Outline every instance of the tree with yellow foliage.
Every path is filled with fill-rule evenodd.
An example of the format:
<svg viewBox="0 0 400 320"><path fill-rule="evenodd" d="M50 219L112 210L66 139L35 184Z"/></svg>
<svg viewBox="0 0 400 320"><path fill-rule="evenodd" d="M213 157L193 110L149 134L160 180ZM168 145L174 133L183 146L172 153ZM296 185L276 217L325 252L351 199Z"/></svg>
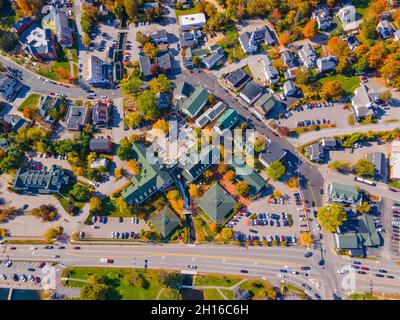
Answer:
<svg viewBox="0 0 400 320"><path fill-rule="evenodd" d="M139 175L141 173L141 169L139 164L136 160L132 159L128 161L127 162L127 167L129 172L134 175Z"/></svg>
<svg viewBox="0 0 400 320"><path fill-rule="evenodd" d="M303 232L300 234L299 241L300 245L306 247L312 245L313 242L312 237L310 232Z"/></svg>
<svg viewBox="0 0 400 320"><path fill-rule="evenodd" d="M197 198L199 195L199 188L197 184L190 184L189 187L189 193L191 198Z"/></svg>
<svg viewBox="0 0 400 320"><path fill-rule="evenodd" d="M230 182L232 182L234 179L236 175L235 172L236 171L230 170L228 171L224 174L224 179Z"/></svg>
<svg viewBox="0 0 400 320"><path fill-rule="evenodd" d="M167 133L169 130L169 123L164 119L159 119L154 123L152 128L155 130L160 130L165 133Z"/></svg>
<svg viewBox="0 0 400 320"><path fill-rule="evenodd" d="M114 171L114 175L117 180L118 180L123 177L124 172L123 168L115 168Z"/></svg>

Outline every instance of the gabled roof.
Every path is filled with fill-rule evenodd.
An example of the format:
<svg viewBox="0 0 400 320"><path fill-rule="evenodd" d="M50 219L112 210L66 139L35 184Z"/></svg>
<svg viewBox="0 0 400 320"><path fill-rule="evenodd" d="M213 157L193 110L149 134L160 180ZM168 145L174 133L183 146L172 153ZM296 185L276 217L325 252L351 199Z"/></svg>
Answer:
<svg viewBox="0 0 400 320"><path fill-rule="evenodd" d="M189 83L185 82L179 82L174 90L174 96L184 96L189 97L191 94L193 90L193 88Z"/></svg>
<svg viewBox="0 0 400 320"><path fill-rule="evenodd" d="M267 146L267 148L260 154L259 158L262 162L269 166L272 162L278 161L282 159L286 154L286 151L281 148L277 143L273 142Z"/></svg>
<svg viewBox="0 0 400 320"><path fill-rule="evenodd" d="M250 196L254 196L260 192L265 186L266 185L266 181L255 171L251 168L245 163L244 162L240 164L239 164L235 162L233 165L234 168L236 173L236 178L238 178L243 181L247 182L249 185L249 194Z"/></svg>
<svg viewBox="0 0 400 320"><path fill-rule="evenodd" d="M16 171L13 181L13 185L16 190L28 190L32 192L46 193L57 192L60 188L61 184L67 183L68 179L64 172L62 168L57 166L53 165L49 171L40 169L40 170L24 168L21 168Z"/></svg>
<svg viewBox="0 0 400 320"><path fill-rule="evenodd" d="M279 103L272 94L267 93L267 94L262 95L255 103L254 106L265 115L269 113L272 109L278 105Z"/></svg>
<svg viewBox="0 0 400 320"><path fill-rule="evenodd" d="M129 203L133 205L137 205L141 203L151 195L157 191L168 181L172 179L167 170L158 163L152 164L148 161L146 156L147 150L146 146L141 143L132 143L132 149L133 157L138 163L141 169L139 174L134 176L131 180L132 183L125 189L121 192L121 196Z"/></svg>
<svg viewBox="0 0 400 320"><path fill-rule="evenodd" d="M195 117L201 110L204 107L208 100L208 92L206 89L202 88L196 88L195 90L187 100L185 100L180 109L184 109L190 116Z"/></svg>
<svg viewBox="0 0 400 320"><path fill-rule="evenodd" d="M171 57L169 53L166 53L157 57L157 63L158 65L162 71L167 71L171 69L172 68Z"/></svg>
<svg viewBox="0 0 400 320"><path fill-rule="evenodd" d="M216 223L220 223L224 222L226 216L232 211L234 207L237 203L235 199L220 185L217 183L204 193L204 195L197 201L197 205Z"/></svg>
<svg viewBox="0 0 400 320"><path fill-rule="evenodd" d="M230 109L226 110L223 114L218 120L216 124L216 127L220 130L218 131L222 132L226 129L229 129L233 127L237 122L239 118L239 116L235 109L229 108Z"/></svg>
<svg viewBox="0 0 400 320"><path fill-rule="evenodd" d="M307 147L306 152L307 156L309 157L311 161L317 161L321 160L324 154L324 148L317 142Z"/></svg>
<svg viewBox="0 0 400 320"><path fill-rule="evenodd" d="M167 238L179 225L182 222L168 205L162 209L153 217L150 220L151 224L158 230L163 238Z"/></svg>
<svg viewBox="0 0 400 320"><path fill-rule="evenodd" d="M151 75L151 67L152 65L149 57L147 56L139 56L139 65L141 70L143 74L143 76L147 76Z"/></svg>
<svg viewBox="0 0 400 320"><path fill-rule="evenodd" d="M238 88L251 78L242 68L238 68L238 69L230 73L225 78L225 79L228 83L228 84L237 89Z"/></svg>
<svg viewBox="0 0 400 320"><path fill-rule="evenodd" d="M361 196L355 187L350 185L344 185L339 183L333 182L330 183L329 192L329 197L335 200L347 202L351 203L355 203L359 201Z"/></svg>
<svg viewBox="0 0 400 320"><path fill-rule="evenodd" d="M242 90L240 94L248 98L249 101L253 101L256 97L260 95L262 91L260 86L256 83L253 81L249 81L251 82L247 83L243 90Z"/></svg>

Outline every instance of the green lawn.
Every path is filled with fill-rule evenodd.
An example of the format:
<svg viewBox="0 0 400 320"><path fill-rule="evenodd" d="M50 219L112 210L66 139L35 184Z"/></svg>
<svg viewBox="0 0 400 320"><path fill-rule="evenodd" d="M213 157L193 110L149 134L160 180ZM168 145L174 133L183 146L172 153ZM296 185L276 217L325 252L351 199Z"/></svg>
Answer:
<svg viewBox="0 0 400 320"><path fill-rule="evenodd" d="M65 277L80 279L88 279L90 275L107 276L107 283L113 290L114 294L112 297L113 299L130 300L155 300L158 294L163 287L163 285L159 282L158 277L159 272L155 270L151 270L137 269L133 270L129 268L112 268L80 267L75 268L67 268L63 270L62 276ZM126 285L124 282L124 276L133 272L143 274L150 285L147 289L137 287L130 285ZM160 299L165 300L175 300L177 297L177 291L167 288L160 294ZM68 285L82 286L76 281L70 281Z"/></svg>
<svg viewBox="0 0 400 320"><path fill-rule="evenodd" d="M371 1L369 0L357 0L359 1L355 1L354 5L356 8L356 12L362 16L364 15L369 6Z"/></svg>
<svg viewBox="0 0 400 320"><path fill-rule="evenodd" d="M219 274L206 274L204 279L203 276L197 275L195 279L195 286L213 286L230 287L234 285L243 279L242 277L236 276L227 276Z"/></svg>
<svg viewBox="0 0 400 320"><path fill-rule="evenodd" d="M248 280L241 284L240 284L239 288L251 291L252 293L252 299L263 299L265 296L265 288L272 286L267 281L261 280Z"/></svg>
<svg viewBox="0 0 400 320"><path fill-rule="evenodd" d="M53 62L46 66L40 70L39 70L38 74L42 76L52 80L59 81L68 82L68 80L70 76L70 66L68 61L64 62Z"/></svg>
<svg viewBox="0 0 400 320"><path fill-rule="evenodd" d="M235 294L232 290L226 289L220 289L221 291L229 300L233 300L235 298Z"/></svg>
<svg viewBox="0 0 400 320"><path fill-rule="evenodd" d="M199 13L198 9L195 7L194 7L190 9L180 10L175 9L176 17L177 20L179 20L179 16L183 15L187 15L192 14Z"/></svg>
<svg viewBox="0 0 400 320"><path fill-rule="evenodd" d="M217 290L218 289L209 288L211 289L204 289L204 299L207 300L225 300Z"/></svg>
<svg viewBox="0 0 400 320"><path fill-rule="evenodd" d="M41 96L38 94L30 94L25 100L18 108L19 111L22 111L27 108L32 111L36 111L38 106L39 102Z"/></svg>
<svg viewBox="0 0 400 320"><path fill-rule="evenodd" d="M329 81L333 81L338 80L340 83L346 95L351 95L353 94L355 89L360 85L359 77L357 76L353 76L347 77L341 74L336 74L338 75L329 76L322 78L318 80L322 84Z"/></svg>

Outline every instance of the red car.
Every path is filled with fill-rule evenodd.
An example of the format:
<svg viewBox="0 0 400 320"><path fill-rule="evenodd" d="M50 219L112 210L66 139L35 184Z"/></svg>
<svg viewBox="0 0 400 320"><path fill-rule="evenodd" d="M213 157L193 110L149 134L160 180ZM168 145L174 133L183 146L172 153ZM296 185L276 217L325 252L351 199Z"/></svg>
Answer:
<svg viewBox="0 0 400 320"><path fill-rule="evenodd" d="M113 259L107 259L107 263L113 263L114 262Z"/></svg>
<svg viewBox="0 0 400 320"><path fill-rule="evenodd" d="M369 271L370 269L367 267L363 266L362 268L361 266L361 270Z"/></svg>
<svg viewBox="0 0 400 320"><path fill-rule="evenodd" d="M347 105L343 105L342 109L343 108L344 109L348 109L348 106Z"/></svg>

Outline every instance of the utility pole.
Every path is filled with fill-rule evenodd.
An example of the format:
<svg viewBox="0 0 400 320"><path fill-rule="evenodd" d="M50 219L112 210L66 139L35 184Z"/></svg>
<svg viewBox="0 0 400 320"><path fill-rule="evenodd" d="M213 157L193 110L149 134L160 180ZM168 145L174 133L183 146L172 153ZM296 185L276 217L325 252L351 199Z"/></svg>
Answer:
<svg viewBox="0 0 400 320"><path fill-rule="evenodd" d="M373 294L373 281L371 278L370 283L370 293L372 297Z"/></svg>

